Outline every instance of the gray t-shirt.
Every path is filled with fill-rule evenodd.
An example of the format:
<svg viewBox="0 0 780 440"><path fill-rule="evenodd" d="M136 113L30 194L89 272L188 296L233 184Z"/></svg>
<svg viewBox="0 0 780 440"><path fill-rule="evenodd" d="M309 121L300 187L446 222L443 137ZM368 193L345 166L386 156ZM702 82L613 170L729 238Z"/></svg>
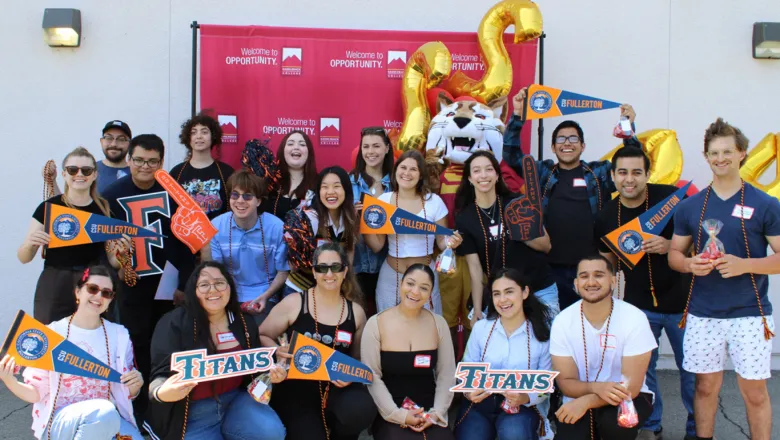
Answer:
<svg viewBox="0 0 780 440"><path fill-rule="evenodd" d="M117 180L129 174L130 173L128 165L122 168L115 168L107 166L101 161L97 161L98 177L98 193L103 194L108 187Z"/></svg>

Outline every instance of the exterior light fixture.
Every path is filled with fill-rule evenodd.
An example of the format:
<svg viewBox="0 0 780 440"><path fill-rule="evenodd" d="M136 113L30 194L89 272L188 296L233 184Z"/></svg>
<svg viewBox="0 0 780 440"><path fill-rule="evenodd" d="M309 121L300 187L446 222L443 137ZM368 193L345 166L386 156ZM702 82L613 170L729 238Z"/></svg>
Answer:
<svg viewBox="0 0 780 440"><path fill-rule="evenodd" d="M79 47L81 34L81 15L79 9L46 8L44 11L43 22L44 40L46 44L52 47Z"/></svg>
<svg viewBox="0 0 780 440"><path fill-rule="evenodd" d="M753 58L758 59L780 59L780 23L768 22L759 22L753 24Z"/></svg>

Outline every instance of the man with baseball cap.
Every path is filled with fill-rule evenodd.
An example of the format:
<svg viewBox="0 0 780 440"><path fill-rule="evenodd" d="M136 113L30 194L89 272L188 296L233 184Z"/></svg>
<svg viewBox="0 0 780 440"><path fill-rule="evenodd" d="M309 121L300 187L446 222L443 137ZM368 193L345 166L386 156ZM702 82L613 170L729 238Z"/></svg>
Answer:
<svg viewBox="0 0 780 440"><path fill-rule="evenodd" d="M129 174L129 169L126 160L125 161L132 134L131 130L127 123L119 120L111 120L104 126L100 142L105 158L97 164L98 172L98 190L100 194L104 193L106 188L118 179Z"/></svg>

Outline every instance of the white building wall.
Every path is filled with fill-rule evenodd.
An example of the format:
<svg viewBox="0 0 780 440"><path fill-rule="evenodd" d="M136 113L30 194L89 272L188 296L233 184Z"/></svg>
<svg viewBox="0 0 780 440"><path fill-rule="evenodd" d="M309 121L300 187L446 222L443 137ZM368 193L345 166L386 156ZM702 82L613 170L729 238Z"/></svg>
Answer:
<svg viewBox="0 0 780 440"><path fill-rule="evenodd" d="M41 199L41 168L47 159L61 160L65 153L79 144L98 154L100 130L106 121L119 118L128 122L136 133L158 133L170 148L165 161L168 168L182 159L184 150L178 143L179 126L190 114L191 22L275 26L475 32L492 1L432 0L329 0L233 0L218 2L199 0L141 0L114 2L91 0L51 0L45 3L9 1L0 17L0 121L7 186L0 196L7 213L0 229L0 277L6 286L0 292L0 333L4 333L17 309L32 310L32 298L42 260L20 265L14 253L24 237L32 211ZM703 187L708 183L709 170L700 158L704 128L719 115L741 127L754 144L769 132L780 132L777 104L780 100L780 62L751 59L752 22L761 21L780 22L780 3L775 0L727 1L656 0L651 2L539 0L548 36L545 47L545 82L550 85L635 105L638 129L669 128L676 130L685 155L684 177ZM83 30L82 47L74 49L53 49L43 44L41 26L43 7L75 7L82 11ZM597 158L619 143L610 135L617 116L611 112L594 112L577 117L586 130L586 158ZM771 298L780 306L780 278L771 278ZM546 138L558 120L547 120ZM775 352L780 353L780 341L774 340Z"/></svg>

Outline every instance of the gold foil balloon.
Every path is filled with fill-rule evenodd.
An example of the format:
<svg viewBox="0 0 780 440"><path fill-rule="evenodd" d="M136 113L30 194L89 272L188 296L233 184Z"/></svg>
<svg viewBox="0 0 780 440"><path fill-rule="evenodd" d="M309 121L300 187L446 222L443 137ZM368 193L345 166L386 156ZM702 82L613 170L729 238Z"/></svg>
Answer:
<svg viewBox="0 0 780 440"><path fill-rule="evenodd" d="M637 138L644 145L651 162L651 167L648 182L652 183L674 185L678 182L682 174L683 162L683 156L681 148L676 136L676 132L672 130L662 129L655 129L637 134ZM602 157L601 160L610 160L616 151L624 146L621 144Z"/></svg>
<svg viewBox="0 0 780 440"><path fill-rule="evenodd" d="M745 163L740 170L740 175L744 180L761 189L773 197L780 198L780 163L777 158L780 158L780 133L776 134L769 133L755 147L750 150ZM757 181L766 171L773 162L776 162L776 168L775 179L770 183L766 185L761 184Z"/></svg>
<svg viewBox="0 0 780 440"><path fill-rule="evenodd" d="M527 0L505 0L492 7L483 18L478 29L478 39L482 55L487 68L482 78L477 81L460 71L455 72L444 87L455 97L470 96L481 102L486 103L494 99L509 95L513 79L512 64L503 41L503 32L512 24L515 29L514 44L525 42L538 38L542 32L542 15L538 7L534 2Z"/></svg>
<svg viewBox="0 0 780 440"><path fill-rule="evenodd" d="M412 149L421 150L425 146L427 132L431 117L428 107L426 94L427 90L436 86L445 78L449 76L452 63L450 52L442 42L430 42L423 45L414 52L407 63L402 82L402 104L404 112L404 122L398 141L398 150L405 151Z"/></svg>

